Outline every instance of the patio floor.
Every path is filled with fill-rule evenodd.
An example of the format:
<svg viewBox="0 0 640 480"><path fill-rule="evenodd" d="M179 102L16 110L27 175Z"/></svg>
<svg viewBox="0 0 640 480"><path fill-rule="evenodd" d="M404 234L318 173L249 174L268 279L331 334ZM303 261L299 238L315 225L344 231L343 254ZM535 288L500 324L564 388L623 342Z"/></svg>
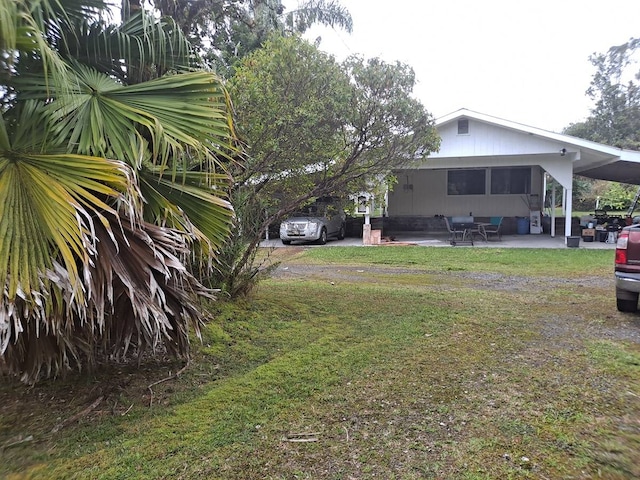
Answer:
<svg viewBox="0 0 640 480"><path fill-rule="evenodd" d="M493 239L487 242L480 239L474 241L474 246L467 244L460 244L454 248L567 248L564 236L551 237L547 234L534 235L528 234L524 235L504 235L501 240ZM403 245L407 244L425 246L444 247L450 247L447 233L435 233L431 234L416 232L397 232L390 238L383 239L382 245ZM347 237L343 240L337 240L329 241L325 246L363 246L362 238ZM578 248L587 249L606 249L615 250L616 245L603 242L586 242L581 239ZM265 240L261 243L261 247L285 247L278 238L270 240ZM296 246L296 241L291 244Z"/></svg>

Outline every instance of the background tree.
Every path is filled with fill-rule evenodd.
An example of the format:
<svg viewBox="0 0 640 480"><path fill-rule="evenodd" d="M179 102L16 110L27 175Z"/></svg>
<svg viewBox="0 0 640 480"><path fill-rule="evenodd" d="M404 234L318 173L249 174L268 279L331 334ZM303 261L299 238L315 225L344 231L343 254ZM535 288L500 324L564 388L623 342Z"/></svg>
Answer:
<svg viewBox="0 0 640 480"><path fill-rule="evenodd" d="M599 208L611 211L623 211L628 209L634 197L638 187L636 186L614 182L608 182L607 186L599 197Z"/></svg>
<svg viewBox="0 0 640 480"><path fill-rule="evenodd" d="M640 39L633 38L624 44L611 47L606 53L594 54L590 59L596 70L587 93L594 103L591 113L586 121L570 125L563 132L566 134L621 148L636 150L640 149L640 92L638 83L640 75L636 62L640 47ZM610 182L589 180L590 193L583 193L582 198L574 198L578 205L587 210L594 208L597 197L601 196L601 207L613 210L624 210L628 208L638 187Z"/></svg>
<svg viewBox="0 0 640 480"><path fill-rule="evenodd" d="M303 33L314 24L341 28L349 32L353 29L350 13L335 0L308 0L299 2L298 7L288 12L280 0L154 0L154 4L161 14L173 18L191 42L210 62L221 73L227 72L239 59L259 48L272 33Z"/></svg>
<svg viewBox="0 0 640 480"><path fill-rule="evenodd" d="M392 170L420 159L439 147L439 139L431 116L420 103L411 96L415 81L413 69L401 63L390 64L377 59L365 60L359 57L351 57L342 64L298 36L273 36L263 47L243 59L229 83L229 89L233 99L241 138L247 143L247 159L242 170L234 171L234 199L242 198L242 204L238 203L238 225L233 243L236 253L240 245L242 253L228 258L218 280L232 294L244 291L249 285L241 279L255 279L257 272L252 260L262 235L266 228L315 198L327 194L343 194L357 192L370 182L387 178ZM248 227L248 219L255 219L259 223Z"/></svg>
<svg viewBox="0 0 640 480"><path fill-rule="evenodd" d="M56 375L70 368L90 365L98 358L120 358L158 349L180 356L188 354L188 327L198 328L201 316L194 294L211 295L186 269L184 262L194 248L209 255L224 242L233 210L224 198L230 178L223 168L234 139L226 92L215 75L202 71L182 71L195 60L188 44L170 20L159 20L143 10L128 15L125 23L116 26L104 20L109 6L100 0L58 0L52 1L0 0L0 67L2 77L0 123L0 277L4 281L0 312L0 370L33 382L42 374Z"/></svg>

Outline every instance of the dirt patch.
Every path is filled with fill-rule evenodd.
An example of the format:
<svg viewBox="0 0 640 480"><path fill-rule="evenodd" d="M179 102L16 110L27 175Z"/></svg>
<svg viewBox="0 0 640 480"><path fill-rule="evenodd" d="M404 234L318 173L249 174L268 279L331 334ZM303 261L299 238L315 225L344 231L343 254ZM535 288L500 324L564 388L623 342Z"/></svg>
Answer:
<svg viewBox="0 0 640 480"><path fill-rule="evenodd" d="M476 287L491 290L508 290L517 291L528 290L534 292L540 289L552 290L562 286L584 286L602 288L613 288L613 280L590 276L582 278L537 277L510 275L495 273L463 272L448 272L414 269L377 266L334 266L289 264L285 261L287 257L282 257L283 262L273 273L274 278L323 278L327 280L360 281L371 275L445 275L465 280L472 280Z"/></svg>
<svg viewBox="0 0 640 480"><path fill-rule="evenodd" d="M552 292L561 289L605 289L611 291L613 300L614 283L612 278L604 278L589 276L578 278L542 277L510 275L497 273L469 272L451 272L447 273L426 270L377 266L343 266L305 265L283 263L273 273L274 278L289 279L311 279L332 282L370 282L372 276L433 275L445 275L461 281L470 280L469 284L476 289L491 291L524 292L531 292L532 296L540 296L544 292ZM541 318L540 331L548 342L557 343L559 348L566 344L567 340L573 337L630 341L634 343L640 343L640 317L631 315L624 316L624 322L619 322L621 315L611 307L611 311L605 314L599 323L585 324L581 315L567 315L559 316L555 314L547 318ZM574 303L574 299L566 298L567 305ZM438 288L452 289L452 286L443 285ZM588 304L577 308L588 308Z"/></svg>

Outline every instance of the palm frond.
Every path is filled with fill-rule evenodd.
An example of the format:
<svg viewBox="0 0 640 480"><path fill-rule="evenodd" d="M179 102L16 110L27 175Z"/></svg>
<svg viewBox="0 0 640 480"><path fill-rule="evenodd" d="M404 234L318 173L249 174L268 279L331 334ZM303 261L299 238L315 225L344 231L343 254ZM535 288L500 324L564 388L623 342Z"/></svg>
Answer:
<svg viewBox="0 0 640 480"><path fill-rule="evenodd" d="M234 137L229 111L228 94L215 74L201 71L170 75L140 84L123 86L111 78L94 70L79 65L74 68L75 77L72 83L78 87L72 94L63 93L47 106L54 126L52 133L57 141L66 141L70 148L84 154L102 156L112 155L125 160L133 166L139 167L139 147L132 148L131 134L138 138L133 145L148 141L152 150L151 160L154 164L165 165L186 155L204 159L214 165L218 163L216 157L228 157L237 148L231 143ZM26 98L41 98L42 86L35 77L23 79L21 86Z"/></svg>
<svg viewBox="0 0 640 480"><path fill-rule="evenodd" d="M27 57L38 56L43 71L57 83L59 89L64 89L68 83L68 79L66 75L67 68L66 64L50 42L49 32L52 26L56 24L53 20L55 13L54 5L60 5L56 0L51 1L31 2L27 0L0 0L0 50L6 54L3 60L10 64L14 64L17 58L16 52L20 52Z"/></svg>
<svg viewBox="0 0 640 480"><path fill-rule="evenodd" d="M71 28L76 41L65 46L64 55L78 62L118 79L122 84L134 84L160 76L169 70L186 67L194 63L194 57L189 43L178 27L171 18L159 19L142 9L139 13L128 18L121 24L108 24L104 22L89 21L85 18Z"/></svg>
<svg viewBox="0 0 640 480"><path fill-rule="evenodd" d="M216 251L225 243L233 217L233 208L229 201L225 199L228 188L229 178L226 174L213 175L205 172L185 172L177 182L153 170L147 169L140 172L141 192L146 201L145 212L154 223L163 224L191 233L199 240L209 244Z"/></svg>
<svg viewBox="0 0 640 480"><path fill-rule="evenodd" d="M338 2L330 0L307 0L299 5L298 8L286 14L285 24L294 31L300 33L305 33L313 24L320 24L326 26L342 28L350 34L353 28L353 21L349 11Z"/></svg>
<svg viewBox="0 0 640 480"><path fill-rule="evenodd" d="M105 213L107 224L122 226L111 230L95 221L96 248L91 255L91 261L83 266L84 289L88 292L86 310L80 310L71 293L71 280L66 269L56 262L45 273L48 289L41 292L40 302L33 306L19 297L9 306L5 301L0 306L0 324L10 326L0 337L3 354L0 363L0 371L20 376L24 382L33 382L44 376L64 374L68 369L94 365L98 358L124 359L158 351L179 357L187 356L189 349L189 333L191 329L198 335L202 320L197 298L213 298L214 292L203 288L186 270L179 257L185 253L183 234L177 231L148 224L134 225L127 218Z"/></svg>
<svg viewBox="0 0 640 480"><path fill-rule="evenodd" d="M53 259L60 258L69 273L74 292L81 302L83 291L79 288L78 263L87 262L87 250L92 243L90 239L93 228L92 215L100 218L101 212L113 210L106 202L107 198L117 199L130 188L130 169L122 162L102 158L60 153L43 152L43 130L40 126L37 106L32 104L25 107L13 139L9 136L4 119L0 116L0 238L0 278L6 279L6 301L13 302L20 291L28 299L32 299L31 291L39 291L42 272L51 267ZM26 134L30 130L34 133Z"/></svg>

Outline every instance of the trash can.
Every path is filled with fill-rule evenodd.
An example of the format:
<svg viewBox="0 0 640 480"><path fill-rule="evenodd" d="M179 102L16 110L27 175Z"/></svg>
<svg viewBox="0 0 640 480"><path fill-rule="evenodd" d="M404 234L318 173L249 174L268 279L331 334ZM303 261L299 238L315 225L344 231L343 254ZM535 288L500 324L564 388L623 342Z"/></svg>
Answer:
<svg viewBox="0 0 640 480"><path fill-rule="evenodd" d="M580 247L579 246L581 236L568 236L567 238L566 236L566 241L567 247L574 248Z"/></svg>
<svg viewBox="0 0 640 480"><path fill-rule="evenodd" d="M528 234L529 234L529 221L530 221L528 217L517 217L517 234L521 235Z"/></svg>

